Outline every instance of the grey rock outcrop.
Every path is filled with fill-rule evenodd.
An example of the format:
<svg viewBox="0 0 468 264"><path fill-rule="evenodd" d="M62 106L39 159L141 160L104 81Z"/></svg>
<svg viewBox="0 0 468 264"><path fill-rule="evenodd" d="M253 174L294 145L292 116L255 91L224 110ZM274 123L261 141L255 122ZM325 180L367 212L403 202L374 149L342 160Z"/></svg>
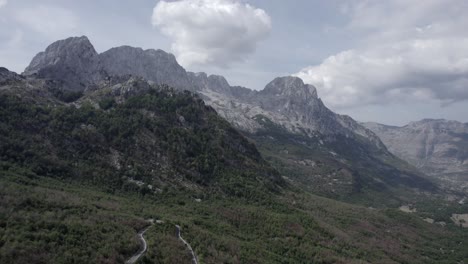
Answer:
<svg viewBox="0 0 468 264"><path fill-rule="evenodd" d="M99 58L101 69L111 75L132 75L141 77L159 84L167 84L175 88L182 89L189 89L191 86L191 82L184 68L178 64L174 55L165 52L161 50L155 50L153 49L145 50L128 46L120 46L122 47L113 48L98 55Z"/></svg>

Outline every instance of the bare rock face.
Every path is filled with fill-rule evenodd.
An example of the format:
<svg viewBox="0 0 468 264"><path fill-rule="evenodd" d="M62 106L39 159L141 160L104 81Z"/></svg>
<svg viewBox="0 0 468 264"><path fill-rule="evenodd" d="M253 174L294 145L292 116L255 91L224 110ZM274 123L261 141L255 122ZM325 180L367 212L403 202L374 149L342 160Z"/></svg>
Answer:
<svg viewBox="0 0 468 264"><path fill-rule="evenodd" d="M240 87L231 87L230 93L222 93L223 90L207 89L199 91L203 96L206 102L216 109L218 113L238 128L252 133L264 128L262 124L268 120L292 133L314 136L318 133L332 138L337 135L342 135L346 137L362 137L367 139L379 149L385 149L384 145L376 135L348 116L338 115L327 108L318 96L315 86L304 84L299 77L288 76L276 78L272 81L261 91L255 91Z"/></svg>
<svg viewBox="0 0 468 264"><path fill-rule="evenodd" d="M341 133L345 135L353 133L339 122L340 116L329 110L318 97L315 86L304 84L300 78L288 76L275 79L266 86L264 90L260 91L258 95L258 101L262 107L270 111L280 113L288 117L291 121L296 123L300 127L308 131L317 131L323 134L330 134Z"/></svg>
<svg viewBox="0 0 468 264"><path fill-rule="evenodd" d="M73 37L55 42L46 48L45 52L41 52L34 57L30 64L25 70L23 75L29 76L34 75L40 78L53 79L63 81L67 90L80 91L84 90L87 86L101 79L102 75L99 70L99 66L98 55L93 46L86 36L81 37Z"/></svg>
<svg viewBox="0 0 468 264"><path fill-rule="evenodd" d="M196 73L188 72L188 77L190 78L192 86L198 91L201 90L206 90L213 91L227 95L232 97L231 87L227 81L223 76L215 75L208 75L203 72Z"/></svg>
<svg viewBox="0 0 468 264"><path fill-rule="evenodd" d="M391 152L403 159L424 170L426 173L434 175L447 174L463 174L468 176L468 124L440 119L436 120L432 119L426 119L416 122L412 122L407 125L402 127L388 126L376 123L365 123L364 125L378 135Z"/></svg>
<svg viewBox="0 0 468 264"><path fill-rule="evenodd" d="M174 55L165 52L161 50L157 50L151 49L147 50L126 46L120 46L122 47L113 48L103 53L99 54L100 67L110 75L131 75L138 76L158 84L166 84L179 89L189 89L191 86L190 80L185 69L178 64Z"/></svg>
<svg viewBox="0 0 468 264"><path fill-rule="evenodd" d="M317 99L317 92L315 87L311 85L306 85L300 78L291 76L284 77L280 77L276 78L268 84L267 83L266 87L259 93L264 96L277 97L288 97L295 100L299 100L304 102L308 101L312 99Z"/></svg>

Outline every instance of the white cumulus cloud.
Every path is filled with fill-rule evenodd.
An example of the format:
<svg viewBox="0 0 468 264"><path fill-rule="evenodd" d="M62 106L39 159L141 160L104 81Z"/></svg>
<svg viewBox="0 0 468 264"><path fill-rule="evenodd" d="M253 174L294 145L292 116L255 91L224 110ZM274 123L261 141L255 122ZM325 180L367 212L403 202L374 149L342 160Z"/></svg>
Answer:
<svg viewBox="0 0 468 264"><path fill-rule="evenodd" d="M258 43L269 35L271 28L271 19L265 11L254 7L248 4L233 0L183 0L179 1L159 1L154 9L152 19L152 24L160 28L163 33L173 40L172 50L176 55L180 63L185 66L196 64L209 64L224 67L228 66L233 62L245 60L246 56L254 52Z"/></svg>
<svg viewBox="0 0 468 264"><path fill-rule="evenodd" d="M430 0L426 1L406 0L391 0L387 1L362 1L350 2L343 11L351 17L346 30L362 35L362 40L356 48L340 52L324 60L321 64L307 67L295 75L316 86L325 102L335 108L348 108L365 105L409 101L415 100L434 101L445 104L468 99L468 36L465 31L468 26L468 18L465 14L468 2L461 0Z"/></svg>

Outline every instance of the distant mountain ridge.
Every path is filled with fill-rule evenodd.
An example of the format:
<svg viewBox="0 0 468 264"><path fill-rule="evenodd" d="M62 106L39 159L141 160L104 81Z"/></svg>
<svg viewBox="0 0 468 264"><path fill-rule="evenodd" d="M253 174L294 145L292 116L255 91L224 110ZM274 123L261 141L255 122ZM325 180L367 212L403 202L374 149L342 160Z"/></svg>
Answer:
<svg viewBox="0 0 468 264"><path fill-rule="evenodd" d="M451 180L459 176L463 179L468 179L468 123L463 123L455 121L450 121L442 119L424 119L420 121L413 122L401 127L395 126L391 126L375 123L364 123L363 125L378 135L391 152L421 169L428 174L433 176L444 177Z"/></svg>

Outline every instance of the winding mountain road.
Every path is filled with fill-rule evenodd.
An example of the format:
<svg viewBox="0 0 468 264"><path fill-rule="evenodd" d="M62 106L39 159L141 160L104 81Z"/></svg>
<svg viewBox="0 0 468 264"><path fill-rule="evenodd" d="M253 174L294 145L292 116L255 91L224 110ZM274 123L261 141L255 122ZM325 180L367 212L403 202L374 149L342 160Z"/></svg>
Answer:
<svg viewBox="0 0 468 264"><path fill-rule="evenodd" d="M179 225L175 225L176 229L177 236L185 245L189 250L192 256L192 264L198 264L198 261L196 256L192 248L188 242L182 238L180 229L181 230Z"/></svg>
<svg viewBox="0 0 468 264"><path fill-rule="evenodd" d="M151 220L147 221L151 223L151 225L147 227L138 233L138 237L140 241L141 245L141 246L138 252L136 253L124 263L127 264L133 264L146 252L147 248L147 243L143 236L148 229L150 228L153 223L153 221Z"/></svg>

